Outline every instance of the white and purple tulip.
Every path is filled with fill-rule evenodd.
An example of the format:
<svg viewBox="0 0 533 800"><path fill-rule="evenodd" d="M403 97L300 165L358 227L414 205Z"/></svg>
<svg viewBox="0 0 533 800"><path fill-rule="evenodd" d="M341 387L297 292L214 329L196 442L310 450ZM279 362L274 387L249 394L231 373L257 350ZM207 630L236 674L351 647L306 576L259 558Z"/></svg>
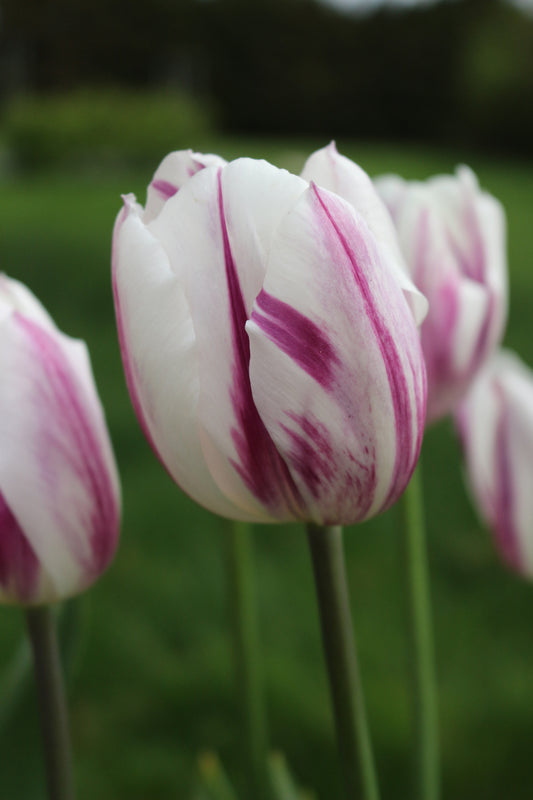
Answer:
<svg viewBox="0 0 533 800"><path fill-rule="evenodd" d="M493 197L480 189L476 177L470 169L464 166L457 169L455 176L436 176L425 182L406 181L396 176L386 176L376 179L375 184L388 207L397 229L399 241L415 284L428 299L429 311L421 327L421 340L426 361L428 381L428 422L434 421L452 412L464 395L477 372L502 340L507 312L507 272L505 218L501 204Z"/></svg>
<svg viewBox="0 0 533 800"><path fill-rule="evenodd" d="M119 482L113 454L100 402L94 385L87 349L83 343L63 335L56 327L44 308L24 285L4 275L0 275L0 408L0 602L24 605L47 604L81 592L96 580L112 559L118 542L120 510Z"/></svg>
<svg viewBox="0 0 533 800"><path fill-rule="evenodd" d="M225 517L254 521L306 520L322 524L350 524L372 516L392 504L405 488L418 458L425 418L426 376L417 328L424 301L394 261L391 249L372 233L372 215L365 216L335 194L263 161L240 159L228 164L184 151L165 158L148 191L148 207L144 210L130 194L116 220L113 241L113 283L118 331L128 388L141 426L156 453L180 487L201 505Z"/></svg>
<svg viewBox="0 0 533 800"><path fill-rule="evenodd" d="M494 534L497 546L507 565L533 579L533 373L513 352L501 351L496 353L482 370L457 412L456 421L463 446L469 482L475 503L482 517Z"/></svg>

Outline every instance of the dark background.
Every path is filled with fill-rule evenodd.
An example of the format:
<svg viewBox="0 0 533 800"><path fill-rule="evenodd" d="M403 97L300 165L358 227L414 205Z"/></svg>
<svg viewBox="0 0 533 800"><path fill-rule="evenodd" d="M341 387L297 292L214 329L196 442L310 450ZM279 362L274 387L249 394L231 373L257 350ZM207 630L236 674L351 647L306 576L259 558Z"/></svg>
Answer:
<svg viewBox="0 0 533 800"><path fill-rule="evenodd" d="M533 18L500 0L450 0L407 10L383 8L374 13L342 13L312 0L155 0L149 3L116 0L2 0L0 28L1 53L0 86L4 102L19 91L39 92L77 89L81 86L113 86L139 90L165 87L180 90L209 105L220 130L233 133L310 134L447 143L519 154L530 154L533 134Z"/></svg>

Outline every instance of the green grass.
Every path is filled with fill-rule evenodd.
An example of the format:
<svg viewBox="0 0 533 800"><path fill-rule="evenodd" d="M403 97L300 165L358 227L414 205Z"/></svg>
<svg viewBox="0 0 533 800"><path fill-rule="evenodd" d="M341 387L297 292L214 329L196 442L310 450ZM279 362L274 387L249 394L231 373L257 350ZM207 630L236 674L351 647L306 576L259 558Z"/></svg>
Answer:
<svg viewBox="0 0 533 800"><path fill-rule="evenodd" d="M81 601L85 627L69 682L79 800L180 800L190 795L197 756L206 748L218 751L233 779L240 780L239 735L233 687L223 536L217 520L196 506L173 485L147 446L137 425L126 393L115 332L109 272L110 233L122 192L135 191L142 201L150 173L95 171L80 174L54 173L4 177L0 201L0 264L3 271L28 283L65 331L88 341L123 481L124 515L121 547L110 571ZM530 800L532 788L529 759L533 704L533 589L500 566L489 537L476 520L463 487L458 448L448 422L429 430L424 446L424 470L437 644L445 793L450 800L500 800L512 785L512 800ZM341 796L309 560L303 533L298 527L259 527L255 544L265 678L272 745L284 751L299 781L327 800ZM400 547L394 510L345 534L354 615L370 717L385 800L409 800L409 712ZM501 199L508 213L511 280L511 313L506 340L533 364L530 308L533 291L531 220L533 216L533 165L496 162L475 155L338 142L338 147L373 174L392 170L414 179L453 169L456 163L468 160L485 187ZM2 800L42 800L42 769L33 697L29 691L1 734ZM306 153L323 142L269 141L203 143L226 157L252 154L298 171ZM22 616L17 610L1 608L0 665L6 664L22 632Z"/></svg>

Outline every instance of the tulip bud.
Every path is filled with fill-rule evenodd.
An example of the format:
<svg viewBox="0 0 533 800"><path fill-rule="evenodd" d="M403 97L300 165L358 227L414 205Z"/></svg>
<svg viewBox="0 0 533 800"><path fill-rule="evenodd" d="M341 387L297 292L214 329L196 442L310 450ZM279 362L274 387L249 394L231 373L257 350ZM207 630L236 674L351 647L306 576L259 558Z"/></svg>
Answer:
<svg viewBox="0 0 533 800"><path fill-rule="evenodd" d="M407 182L396 176L385 176L376 180L375 184L387 204L397 229L400 244L415 284L429 301L429 312L421 328L421 337L428 375L428 423L452 412L464 395L477 372L502 339L507 313L507 272L504 213L499 201L480 189L476 178L471 170L464 166L457 169L456 176L436 176L425 182Z"/></svg>
<svg viewBox="0 0 533 800"><path fill-rule="evenodd" d="M195 154L195 162L205 164L162 203L155 217L129 194L116 220L113 243L113 281L118 330L127 382L137 416L153 448L176 482L196 501L221 516L252 521L306 520L322 524L349 524L366 518L388 507L405 488L418 457L425 417L425 372L412 305L419 311L418 292L396 263L391 249L374 234L368 219L335 194L260 160L240 159L223 166ZM190 164L191 152L168 156L155 175L164 182L168 163L176 175L178 161Z"/></svg>
<svg viewBox="0 0 533 800"><path fill-rule="evenodd" d="M531 488L533 473L533 373L513 352L501 351L496 354L482 370L457 412L456 419L463 446L469 482L474 501L482 517L494 534L497 546L504 559L511 567L533 578L533 495Z"/></svg>
<svg viewBox="0 0 533 800"><path fill-rule="evenodd" d="M85 345L62 334L30 291L20 283L0 274L0 372L3 376L0 388L0 602L26 605L50 603L83 591L104 571L114 554L118 538L120 506L118 476L101 406L95 388Z"/></svg>

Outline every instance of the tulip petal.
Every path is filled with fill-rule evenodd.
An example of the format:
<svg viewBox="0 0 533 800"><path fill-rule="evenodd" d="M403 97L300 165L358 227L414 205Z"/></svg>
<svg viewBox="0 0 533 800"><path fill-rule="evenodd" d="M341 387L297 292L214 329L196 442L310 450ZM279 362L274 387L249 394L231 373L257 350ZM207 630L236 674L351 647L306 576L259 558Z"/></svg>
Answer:
<svg viewBox="0 0 533 800"><path fill-rule="evenodd" d="M308 189L274 234L263 289L255 304L250 322L246 325L251 347L250 373L254 399L268 431L285 460L311 517L317 522L346 524L361 520L392 504L407 484L418 457L424 421L425 401L425 373L415 321L389 265L390 251L378 245L359 213L338 196L314 185Z"/></svg>
<svg viewBox="0 0 533 800"><path fill-rule="evenodd" d="M147 199L143 219L145 224L156 218L167 200L175 194L194 175L202 169L208 166L223 166L226 162L218 156L211 154L196 153L190 150L176 151L169 154L164 158L155 173L147 191Z"/></svg>
<svg viewBox="0 0 533 800"><path fill-rule="evenodd" d="M482 516L493 530L498 547L506 562L516 570L533 577L533 540L531 533L533 522L533 496L531 492L531 466L533 462L533 374L513 353L502 351L495 355L483 369L456 414L456 420L463 444L471 489Z"/></svg>
<svg viewBox="0 0 533 800"><path fill-rule="evenodd" d="M507 493L503 519L511 522L511 530L519 541L520 566L522 571L533 578L533 538L531 534L533 527L533 495L531 491L531 481L533 458L533 373L513 354L503 352L499 358L506 358L506 381L500 380L499 388L503 395L502 404L506 407L500 437L506 443L505 460L500 465L500 475L505 475L507 482Z"/></svg>
<svg viewBox="0 0 533 800"><path fill-rule="evenodd" d="M334 141L329 146L312 154L307 161L301 174L305 180L314 182L324 188L337 194L347 201L361 214L375 238L380 242L380 246L389 250L388 261L391 269L405 294L418 326L427 314L427 301L410 280L408 268L401 253L393 223L389 213L367 173L354 162L337 152Z"/></svg>
<svg viewBox="0 0 533 800"><path fill-rule="evenodd" d="M438 419L455 408L484 362L502 336L507 308L507 295L505 255L505 221L501 204L480 189L475 176L467 167L460 167L455 176L437 176L424 183L404 181L394 175L380 179L376 183L394 218L403 252L412 272L413 279L429 300L430 310L421 327L422 343L428 371L428 422Z"/></svg>
<svg viewBox="0 0 533 800"><path fill-rule="evenodd" d="M273 230L306 186L302 180L263 162L241 159L220 170L205 170L197 175L169 202L150 229L164 245L175 273L180 274L187 287L196 340L200 378L199 419L204 429L203 450L213 475L222 489L236 504L265 521L292 518L298 514L298 500L284 464L278 455L255 408L248 375L249 346L245 325L263 281L266 255Z"/></svg>
<svg viewBox="0 0 533 800"><path fill-rule="evenodd" d="M9 317L14 309L43 327L54 331L57 330L54 322L44 307L26 286L20 282L6 276L0 273L0 321Z"/></svg>
<svg viewBox="0 0 533 800"><path fill-rule="evenodd" d="M126 378L134 409L145 434L155 452L178 485L196 501L218 514L241 519L254 519L232 503L214 482L204 456L201 443L201 431L197 423L199 388L196 338L181 280L172 270L166 251L143 222L141 208L129 197L116 222L113 241L113 282L118 332Z"/></svg>
<svg viewBox="0 0 533 800"><path fill-rule="evenodd" d="M5 514L9 514L12 541L19 540L20 530L52 584L47 601L79 591L92 583L108 564L115 550L119 523L118 478L102 411L93 383L89 361L85 345L46 328L16 311L0 322L0 372L11 377L3 383L0 395L0 483Z"/></svg>
<svg viewBox="0 0 533 800"><path fill-rule="evenodd" d="M3 602L15 601L29 603L37 596L40 572L39 561L13 514L0 493L0 598Z"/></svg>

